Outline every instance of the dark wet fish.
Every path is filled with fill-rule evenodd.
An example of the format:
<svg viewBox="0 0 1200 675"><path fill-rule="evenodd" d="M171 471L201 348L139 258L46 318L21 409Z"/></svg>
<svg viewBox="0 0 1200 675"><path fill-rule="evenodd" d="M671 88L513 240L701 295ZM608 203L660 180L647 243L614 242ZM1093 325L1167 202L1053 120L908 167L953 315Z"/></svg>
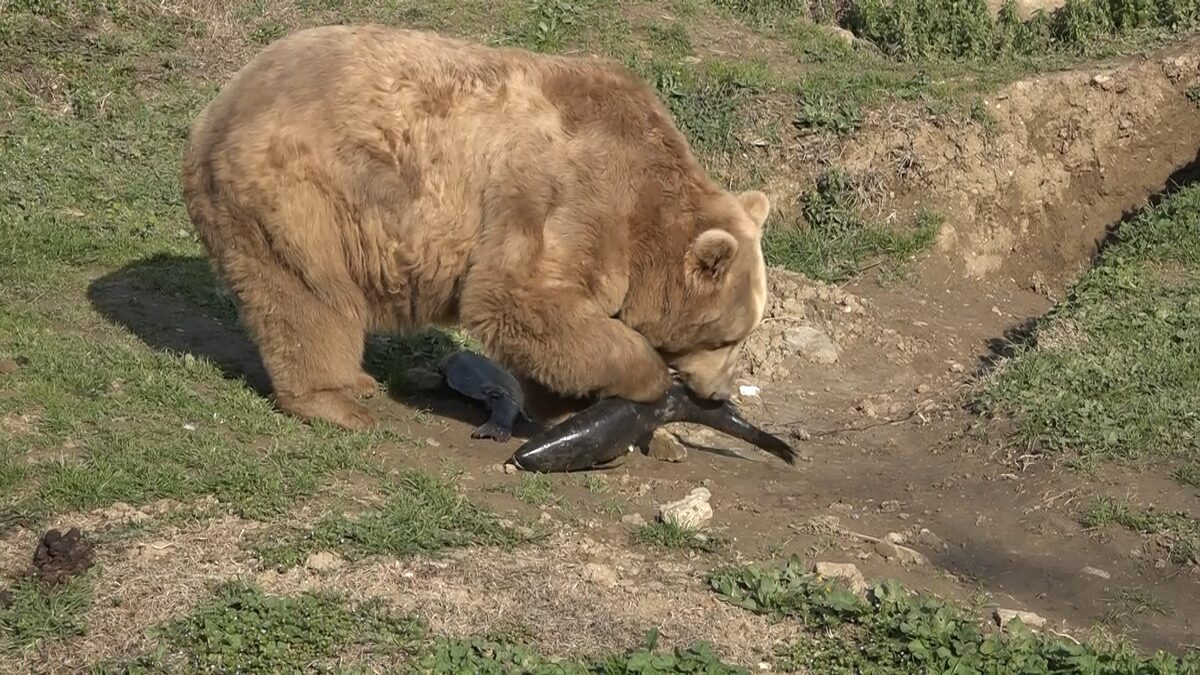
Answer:
<svg viewBox="0 0 1200 675"><path fill-rule="evenodd" d="M784 441L756 427L748 421L729 403L699 398L684 385L677 381L658 404L644 404L616 398L603 399L558 425L545 430L531 438L516 451L510 461L522 470L544 473L582 470L606 464L628 452L631 445L643 443L659 426L675 422L685 422L703 425L752 444L782 459L790 465L795 463L796 452Z"/></svg>
<svg viewBox="0 0 1200 675"><path fill-rule="evenodd" d="M529 417L524 411L524 402L522 389L516 379L499 365L480 355L467 351L451 353L440 362L438 368L448 386L463 395L482 401L490 412L488 421L474 430L470 436L477 439L491 439L501 442L508 442L518 415L529 421Z"/></svg>

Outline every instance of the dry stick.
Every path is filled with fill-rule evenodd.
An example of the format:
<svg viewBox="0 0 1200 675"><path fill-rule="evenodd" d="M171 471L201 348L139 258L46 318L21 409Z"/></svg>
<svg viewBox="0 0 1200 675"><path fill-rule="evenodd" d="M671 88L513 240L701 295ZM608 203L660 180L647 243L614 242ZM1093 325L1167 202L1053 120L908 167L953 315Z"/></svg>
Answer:
<svg viewBox="0 0 1200 675"><path fill-rule="evenodd" d="M844 528L839 528L843 534L873 543L887 543L902 551L906 552L915 559L924 561L924 555L914 549L898 544L893 543L873 536L855 532Z"/></svg>
<svg viewBox="0 0 1200 675"><path fill-rule="evenodd" d="M918 407L913 409L904 416L895 418L888 418L861 426L840 428L821 431L808 432L808 437L823 437L842 433L864 431L879 427L897 424L905 422L911 419L929 408ZM796 421L780 424L773 425L771 426L782 428L788 427L801 423L797 419Z"/></svg>

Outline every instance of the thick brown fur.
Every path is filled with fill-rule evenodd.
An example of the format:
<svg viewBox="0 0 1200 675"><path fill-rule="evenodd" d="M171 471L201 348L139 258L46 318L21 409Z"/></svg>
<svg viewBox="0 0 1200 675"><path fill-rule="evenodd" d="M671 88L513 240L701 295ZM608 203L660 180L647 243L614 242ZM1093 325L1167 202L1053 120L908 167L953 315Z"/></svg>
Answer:
<svg viewBox="0 0 1200 675"><path fill-rule="evenodd" d="M375 391L376 383L360 366L367 332L400 332L431 325L460 325L477 337L490 355L543 393L564 397L613 396L648 402L664 395L673 366L701 396L728 393L739 346L761 320L767 287L759 237L771 205L760 191L733 195L711 182L652 90L630 72L607 62L496 49L425 33L371 26L338 26L303 30L275 42L232 78L194 123L183 167L185 204L220 279L230 287L272 380L277 406L306 419L321 419L352 428L370 427L375 419L355 398Z"/></svg>

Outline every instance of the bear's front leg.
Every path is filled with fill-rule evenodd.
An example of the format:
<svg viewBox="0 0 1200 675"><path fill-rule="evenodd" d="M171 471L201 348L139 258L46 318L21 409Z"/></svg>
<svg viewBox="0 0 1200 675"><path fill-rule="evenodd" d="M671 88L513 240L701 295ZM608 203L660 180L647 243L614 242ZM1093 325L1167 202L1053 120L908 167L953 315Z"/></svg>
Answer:
<svg viewBox="0 0 1200 675"><path fill-rule="evenodd" d="M645 338L620 321L604 315L591 299L572 292L523 289L517 284L489 285L483 289L464 293L462 311L465 326L482 342L489 353L517 375L538 382L551 392L565 397L616 397L646 403L659 401L671 386L667 364Z"/></svg>

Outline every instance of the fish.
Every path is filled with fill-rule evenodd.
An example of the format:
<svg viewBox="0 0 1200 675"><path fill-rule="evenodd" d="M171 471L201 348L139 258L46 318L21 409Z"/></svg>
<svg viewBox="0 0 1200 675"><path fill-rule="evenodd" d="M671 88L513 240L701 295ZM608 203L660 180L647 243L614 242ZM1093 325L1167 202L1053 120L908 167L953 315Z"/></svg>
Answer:
<svg viewBox="0 0 1200 675"><path fill-rule="evenodd" d="M522 388L512 375L497 364L483 356L469 351L458 351L448 355L439 362L438 369L448 387L464 395L483 402L489 413L488 420L471 432L471 437L477 439L491 439L503 443L511 439L514 426L518 417L532 421L524 408L524 398Z"/></svg>
<svg viewBox="0 0 1200 675"><path fill-rule="evenodd" d="M752 444L781 459L789 465L795 465L796 452L789 444L748 422L729 401L704 400L676 379L665 396L656 403L648 404L617 398L602 399L559 424L539 432L517 449L509 461L520 470L541 473L578 471L605 465L629 452L632 446L643 444L659 426L676 422L685 422L703 425Z"/></svg>

